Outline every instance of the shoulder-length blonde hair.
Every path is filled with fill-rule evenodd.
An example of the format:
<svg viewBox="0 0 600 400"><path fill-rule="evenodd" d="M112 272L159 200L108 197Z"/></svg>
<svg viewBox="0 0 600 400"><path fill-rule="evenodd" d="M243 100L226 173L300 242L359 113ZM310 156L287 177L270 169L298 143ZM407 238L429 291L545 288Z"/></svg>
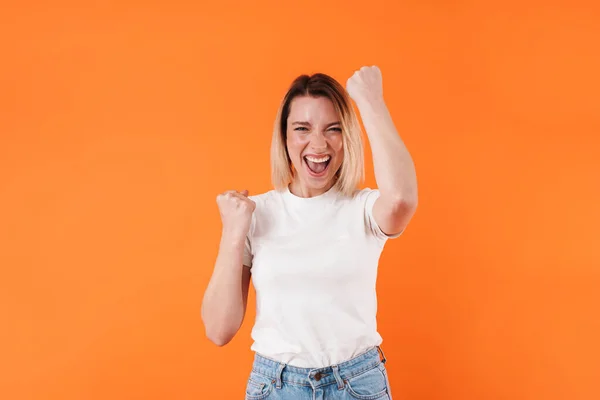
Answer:
<svg viewBox="0 0 600 400"><path fill-rule="evenodd" d="M291 103L294 98L301 96L324 97L332 101L334 108L339 116L342 127L343 153L343 161L336 175L335 188L345 195L352 196L364 178L364 159L362 134L358 120L351 103L350 98L345 89L333 78L325 74L318 73L311 75L301 75L293 81L282 101L275 120L271 146L271 177L273 186L278 190L284 190L292 181L294 177L294 172L287 148L287 121L289 116Z"/></svg>

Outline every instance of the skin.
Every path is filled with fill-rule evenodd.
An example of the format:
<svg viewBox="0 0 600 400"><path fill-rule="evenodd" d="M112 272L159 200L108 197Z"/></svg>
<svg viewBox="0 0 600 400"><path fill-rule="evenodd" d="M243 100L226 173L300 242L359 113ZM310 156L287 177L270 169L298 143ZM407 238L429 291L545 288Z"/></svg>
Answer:
<svg viewBox="0 0 600 400"><path fill-rule="evenodd" d="M290 158L295 171L295 179L290 185L290 191L300 197L311 197L319 195L330 189L335 182L335 175L343 161L343 149L342 132L339 118L332 102L328 98L304 96L297 97L291 102L287 125L287 147ZM304 156L308 155L319 156L327 155L331 156L325 175L321 177L315 177L310 174Z"/></svg>
<svg viewBox="0 0 600 400"><path fill-rule="evenodd" d="M201 311L201 317L204 323L206 336L218 346L224 346L233 338L241 326L246 312L251 270L243 265L243 258L246 236L256 204L248 198L248 191L228 191L217 196L217 200L222 222L222 230L218 253L212 275L204 295Z"/></svg>
<svg viewBox="0 0 600 400"><path fill-rule="evenodd" d="M415 212L418 200L416 175L413 161L395 127L383 97L381 71L376 66L360 68L347 80L346 89L358 108L371 146L376 181L380 194L373 207L373 216L382 231L391 235L403 231ZM223 225L219 250L213 273L204 296L201 313L207 337L218 346L226 345L237 333L245 316L250 278L250 269L242 265L245 239L255 205L246 192L228 191L218 196L217 201ZM330 101L324 98L302 97L294 99L288 119L287 149L296 172L294 181L290 185L290 192L301 197L310 197L325 193L334 183L334 177L343 160L342 134L331 124L339 121ZM332 157L326 174L322 177L314 177L308 173L303 157L311 153L317 155L327 154Z"/></svg>
<svg viewBox="0 0 600 400"><path fill-rule="evenodd" d="M373 207L373 217L383 232L390 235L402 232L406 227L416 211L418 202L417 181L414 163L408 150L395 127L383 96L382 74L378 66L362 67L348 79L346 85L347 91L356 104L363 122L372 152L374 171L377 184L380 194Z"/></svg>

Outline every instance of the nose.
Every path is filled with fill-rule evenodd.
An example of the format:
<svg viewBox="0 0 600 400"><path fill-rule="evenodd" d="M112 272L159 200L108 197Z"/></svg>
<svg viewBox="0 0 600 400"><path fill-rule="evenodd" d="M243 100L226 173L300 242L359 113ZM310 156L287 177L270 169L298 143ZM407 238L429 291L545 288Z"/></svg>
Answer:
<svg viewBox="0 0 600 400"><path fill-rule="evenodd" d="M327 145L327 142L324 135L320 132L316 131L311 136L310 143L312 148L313 147L315 150L320 149L326 149Z"/></svg>

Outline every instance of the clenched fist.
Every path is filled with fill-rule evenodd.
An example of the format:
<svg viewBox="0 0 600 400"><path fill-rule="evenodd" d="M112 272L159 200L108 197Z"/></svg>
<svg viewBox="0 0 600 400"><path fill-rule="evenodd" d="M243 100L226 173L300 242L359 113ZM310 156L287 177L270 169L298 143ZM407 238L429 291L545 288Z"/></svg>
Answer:
<svg viewBox="0 0 600 400"><path fill-rule="evenodd" d="M383 100L382 75L380 69L376 66L365 67L358 70L347 80L346 89L351 98L360 106L365 103L379 102Z"/></svg>
<svg viewBox="0 0 600 400"><path fill-rule="evenodd" d="M223 226L223 234L234 240L244 240L249 230L253 213L256 207L256 203L249 198L247 189L241 192L233 191L227 191L217 196L217 202Z"/></svg>

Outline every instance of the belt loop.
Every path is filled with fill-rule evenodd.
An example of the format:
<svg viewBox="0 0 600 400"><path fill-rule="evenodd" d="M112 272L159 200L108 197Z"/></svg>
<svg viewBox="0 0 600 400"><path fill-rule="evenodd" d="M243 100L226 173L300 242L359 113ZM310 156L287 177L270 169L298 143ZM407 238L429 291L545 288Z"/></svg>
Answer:
<svg viewBox="0 0 600 400"><path fill-rule="evenodd" d="M337 365L333 365L332 368L334 377L335 377L338 387L339 391L340 390L344 389L344 383L341 377L339 372L339 368Z"/></svg>
<svg viewBox="0 0 600 400"><path fill-rule="evenodd" d="M383 364L385 364L387 360L383 351L381 347L382 346L377 346L377 348L378 350L381 355L382 360L381 360Z"/></svg>
<svg viewBox="0 0 600 400"><path fill-rule="evenodd" d="M277 389L281 389L282 387L282 374L284 367L285 369L285 365L284 363L280 363L277 369L276 376L276 387Z"/></svg>

